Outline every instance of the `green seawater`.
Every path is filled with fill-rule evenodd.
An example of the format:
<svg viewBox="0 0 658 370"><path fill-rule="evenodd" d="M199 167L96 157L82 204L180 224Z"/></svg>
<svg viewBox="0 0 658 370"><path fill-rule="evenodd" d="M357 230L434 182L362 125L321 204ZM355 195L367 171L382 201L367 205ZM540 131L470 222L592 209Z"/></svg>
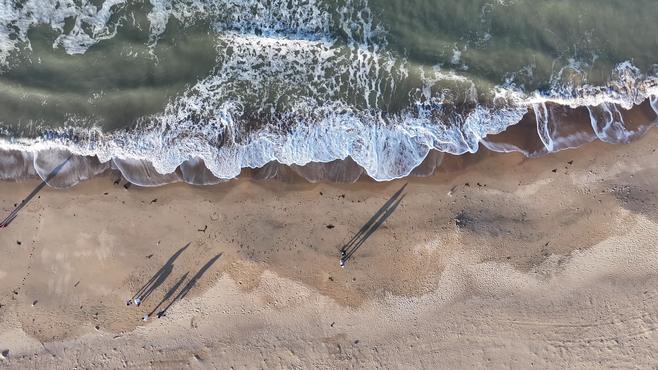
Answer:
<svg viewBox="0 0 658 370"><path fill-rule="evenodd" d="M243 99L252 112L263 108L258 104L274 105L279 114L293 107L283 101L303 98L343 100L361 109L400 110L414 103L408 95L422 85L418 72L437 66L445 73L453 73L474 83L479 99L487 99L494 87L510 81L525 91L547 91L558 82L606 85L616 64L628 61L647 74L658 60L658 2L651 0L549 0L545 1L421 0L372 0L368 3L356 1L234 1L219 0L198 3L201 11L186 18L169 17L165 31L154 37L148 16L158 7L152 4L132 1L118 2L109 9L110 16L100 22L100 27L109 28L116 35L104 39L100 37L82 54L71 54L61 45L53 45L58 36L79 33L94 39L94 21L85 22L84 14L103 7L103 2L72 1L61 30L52 18L69 2L60 1L40 20L29 13L3 19L5 37L20 40L8 52L0 79L0 121L6 127L35 134L37 128L73 125L98 125L108 130L131 127L142 117L163 112L168 102L222 65L226 58L219 57L233 46L224 36L238 33L268 37L268 27L275 30L270 37L287 39L331 39L338 53L350 43L363 43L362 48L377 53L399 68L403 62L408 74L404 79L389 71L374 73L352 53L345 53L348 61L334 61L338 65L353 63L351 70L363 68L360 78L371 81L357 81L344 78L334 87L332 73L346 74L345 69L323 66L317 75L300 82L316 85L312 92L304 86L278 86L278 68L264 62L254 67L269 76L257 86L242 82L223 99ZM464 100L466 84L445 82L434 87L435 94L443 90L457 102ZM313 9L312 15L300 14L300 23L315 19L325 20L326 28L306 28L293 20L295 8ZM37 10L43 1L8 1L1 12L11 14L32 5ZM288 61L281 69L311 68L315 66ZM11 25L27 21L30 25L19 31ZM368 27L377 34L368 39L363 29ZM578 66L578 72L569 70L559 73L565 66ZM229 78L236 82L242 78L234 70ZM285 94L274 96L272 89L286 89ZM351 13L351 19L341 22L341 13ZM263 56L271 55L272 49L262 48ZM241 20L232 20L231 12L240 14ZM382 92L383 98L376 100L374 90ZM77 22L80 30L72 30ZM292 12L292 17L281 16ZM267 114L258 117L267 120Z"/></svg>
<svg viewBox="0 0 658 370"><path fill-rule="evenodd" d="M53 147L106 160L116 157L152 161L159 172L170 172L187 159L202 159L216 176L231 177L245 167L257 167L274 160L296 165L351 157L373 177L387 179L403 175L419 164L431 149L458 154L477 151L481 140L517 123L530 109L537 115L537 131L549 152L562 132L556 117L569 116L570 112L550 113L544 103L588 110L595 137L620 143L635 134L616 110L644 103L643 112L656 111L658 90L658 1L650 0L104 0L9 0L0 4L0 145L17 151Z"/></svg>

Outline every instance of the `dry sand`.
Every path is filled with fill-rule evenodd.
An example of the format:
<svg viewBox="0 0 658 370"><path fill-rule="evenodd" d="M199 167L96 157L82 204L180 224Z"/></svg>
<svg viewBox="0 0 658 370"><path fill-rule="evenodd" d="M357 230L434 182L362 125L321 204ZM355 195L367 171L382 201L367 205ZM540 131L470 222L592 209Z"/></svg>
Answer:
<svg viewBox="0 0 658 370"><path fill-rule="evenodd" d="M402 185L403 181L347 185L241 181L210 187L195 187L179 184L149 189L114 185L112 176L101 176L68 190L45 189L0 236L0 352L0 366L16 368L209 368L447 368L460 367L529 368L656 367L658 363L658 152L658 129L637 142L619 147L600 143L528 161L514 154L481 159L467 169L423 179L411 178L402 204L356 253L344 270L338 264L339 249ZM222 255L201 277L186 297L174 303L165 317L142 320L185 273L192 276L215 255ZM174 253L189 242L189 246L175 261L170 275L139 308L125 303ZM6 213L38 183L0 183L0 209Z"/></svg>

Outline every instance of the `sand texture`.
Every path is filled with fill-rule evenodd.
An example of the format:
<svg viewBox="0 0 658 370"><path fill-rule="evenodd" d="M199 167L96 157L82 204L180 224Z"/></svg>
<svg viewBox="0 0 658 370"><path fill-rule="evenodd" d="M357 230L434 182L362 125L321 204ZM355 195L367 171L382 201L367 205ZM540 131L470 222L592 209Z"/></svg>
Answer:
<svg viewBox="0 0 658 370"><path fill-rule="evenodd" d="M1 366L11 368L371 368L595 368L599 367L654 368L658 365L658 157L656 129L634 144L616 146L598 143L537 159L526 159L516 155L476 156L464 170L459 166L435 176L382 183L363 181L350 185L240 180L208 188L178 184L155 188L123 187L110 173L65 190L45 188L0 235L0 336ZM405 197L382 225L364 241L343 270L339 265L339 250L406 181ZM0 183L0 210L7 215L39 182ZM160 279L139 308L125 303L161 269ZM182 291L186 293L174 302L162 318L154 317ZM153 311L151 318L143 322L142 316Z"/></svg>

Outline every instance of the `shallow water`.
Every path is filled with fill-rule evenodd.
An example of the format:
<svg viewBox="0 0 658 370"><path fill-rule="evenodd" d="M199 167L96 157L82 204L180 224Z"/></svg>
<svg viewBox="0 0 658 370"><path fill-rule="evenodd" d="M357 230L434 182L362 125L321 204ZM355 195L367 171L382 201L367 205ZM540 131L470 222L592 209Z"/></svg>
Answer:
<svg viewBox="0 0 658 370"><path fill-rule="evenodd" d="M481 144L494 151L519 151L531 157L597 140L623 144L641 135L658 121L658 32L658 1L584 0L370 0L228 0L72 1L23 0L0 3L0 147L0 177L7 179L39 174L42 178L71 152L80 156L50 185L69 186L112 167L121 171L128 180L148 187L178 180L207 185L238 176L243 169L285 164L309 180L352 181L364 174L380 181L416 174L431 174L442 158L437 153L460 154L477 151Z"/></svg>

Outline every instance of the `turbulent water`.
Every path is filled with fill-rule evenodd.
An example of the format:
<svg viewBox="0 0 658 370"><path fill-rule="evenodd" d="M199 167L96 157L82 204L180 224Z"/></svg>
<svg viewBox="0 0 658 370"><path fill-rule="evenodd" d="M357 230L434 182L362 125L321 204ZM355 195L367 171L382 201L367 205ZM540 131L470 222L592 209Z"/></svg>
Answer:
<svg viewBox="0 0 658 370"><path fill-rule="evenodd" d="M120 170L129 181L146 186L181 181L197 184L211 184L238 176L244 168L260 168L262 177L273 176L272 163L285 164L309 180L353 181L363 174L382 181L414 174L431 174L440 163L441 153L460 154L477 151L481 145L495 151L519 151L531 157L597 140L620 144L634 139L658 122L658 0L275 0L4 0L0 5L0 179L19 178L36 174L43 177L74 153L62 174L50 182L52 186L68 186L111 168Z"/></svg>

